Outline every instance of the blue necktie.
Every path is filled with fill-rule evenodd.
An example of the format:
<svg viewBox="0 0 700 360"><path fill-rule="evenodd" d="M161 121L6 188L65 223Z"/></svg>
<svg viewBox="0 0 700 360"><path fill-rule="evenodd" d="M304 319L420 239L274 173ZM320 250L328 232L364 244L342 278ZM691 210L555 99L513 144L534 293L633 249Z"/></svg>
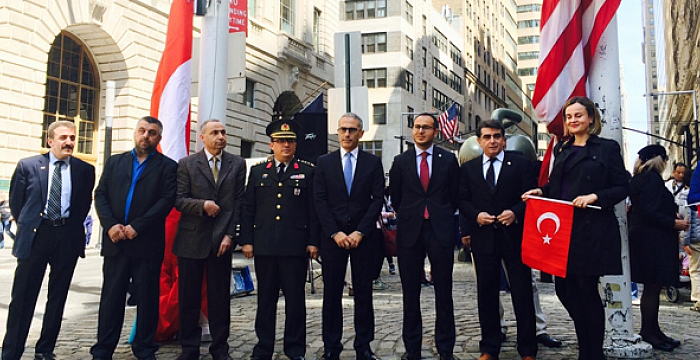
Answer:
<svg viewBox="0 0 700 360"><path fill-rule="evenodd" d="M346 153L345 156L345 165L343 170L344 174L344 177L348 195L350 195L353 175L352 160L352 154L350 153Z"/></svg>

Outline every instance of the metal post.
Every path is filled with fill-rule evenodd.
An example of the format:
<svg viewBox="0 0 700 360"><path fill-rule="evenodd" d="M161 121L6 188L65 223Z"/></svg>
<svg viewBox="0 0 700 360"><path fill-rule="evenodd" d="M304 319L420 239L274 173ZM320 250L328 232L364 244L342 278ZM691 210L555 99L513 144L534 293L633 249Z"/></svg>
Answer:
<svg viewBox="0 0 700 360"><path fill-rule="evenodd" d="M350 34L345 34L344 38L345 52L345 90L346 96L346 112L351 112L351 91L350 68Z"/></svg>
<svg viewBox="0 0 700 360"><path fill-rule="evenodd" d="M112 148L112 136L113 122L114 112L115 90L115 81L107 81L106 84L105 109L105 128L104 161L105 165L107 160L111 156Z"/></svg>

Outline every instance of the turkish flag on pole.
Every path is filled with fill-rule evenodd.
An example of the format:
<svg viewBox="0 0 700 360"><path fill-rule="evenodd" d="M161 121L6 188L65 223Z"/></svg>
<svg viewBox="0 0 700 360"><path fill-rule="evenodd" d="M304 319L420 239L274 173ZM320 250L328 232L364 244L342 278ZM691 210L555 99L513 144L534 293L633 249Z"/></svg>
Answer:
<svg viewBox="0 0 700 360"><path fill-rule="evenodd" d="M156 75L151 102L151 115L163 121L163 136L159 146L159 151L176 161L188 155L190 136L190 97L193 15L193 0L173 0L171 7L166 37L166 43ZM179 329L177 278L177 259L172 252L172 246L181 213L173 209L166 220L166 243L160 281L160 297L159 322L155 340L160 341L173 339Z"/></svg>
<svg viewBox="0 0 700 360"><path fill-rule="evenodd" d="M561 201L531 196L527 201L522 244L522 262L531 267L562 278L566 278L571 232L572 228L574 208L572 204Z"/></svg>

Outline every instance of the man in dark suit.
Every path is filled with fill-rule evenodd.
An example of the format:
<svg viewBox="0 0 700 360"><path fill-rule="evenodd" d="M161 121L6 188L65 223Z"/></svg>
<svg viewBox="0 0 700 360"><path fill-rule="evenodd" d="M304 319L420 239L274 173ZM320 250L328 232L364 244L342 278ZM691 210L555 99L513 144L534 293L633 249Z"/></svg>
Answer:
<svg viewBox="0 0 700 360"><path fill-rule="evenodd" d="M435 343L441 360L452 360L455 341L455 328L452 293L452 277L454 258L454 243L455 233L454 214L457 208L457 197L459 182L459 170L457 160L453 154L434 145L433 141L438 131L438 122L434 115L423 112L414 119L413 136L415 147L395 157L390 173L390 189L393 203L398 217L396 240L398 251L398 261L403 292L403 340L407 351L401 358L405 360L417 360L421 358L422 324L420 309L420 298L422 274L425 254L429 257L435 293L435 303L437 317L435 327Z"/></svg>
<svg viewBox="0 0 700 360"><path fill-rule="evenodd" d="M72 156L76 140L75 125L68 121L56 121L49 126L47 140L50 149L48 153L20 160L12 177L10 187L10 208L17 225L13 254L18 258L12 290L12 299L9 307L6 333L2 347L2 360L19 360L23 352L47 265L51 266L48 288L48 298L40 337L35 348L35 360L54 359L53 351L60 328L67 295L78 257L84 257L85 237L83 223L90 209L95 178L94 167Z"/></svg>
<svg viewBox="0 0 700 360"><path fill-rule="evenodd" d="M212 119L201 122L200 137L204 146L204 150L180 160L177 175L176 209L182 212L173 246L173 252L178 258L179 276L178 288L180 323L180 342L183 350L178 360L198 360L201 341L201 328L198 324L201 308L201 298L203 277L206 268L206 278L209 322L212 342L209 348L213 360L230 360L228 342L230 318L230 293L231 251L236 227L239 221L245 178L245 163L242 158L224 151L227 143L225 126L218 120Z"/></svg>
<svg viewBox="0 0 700 360"><path fill-rule="evenodd" d="M358 360L377 360L369 345L374 338L374 313L372 303L372 282L374 278L373 268L380 244L376 228L383 202L384 174L380 158L358 149L359 141L363 134L363 122L356 114L348 113L339 118L337 130L341 149L319 157L314 180L314 198L321 225L321 251L324 286L323 303L323 335L325 360L337 360L342 350L342 295L347 261L350 256L355 306L354 326L356 334L354 344Z"/></svg>
<svg viewBox="0 0 700 360"><path fill-rule="evenodd" d="M255 257L255 268L258 281L258 303L255 326L258 342L253 350L252 360L271 360L274 350L277 304L280 288L284 293L285 307L284 353L292 360L304 359L306 348L306 325L305 286L308 255L317 258L318 236L318 219L314 208L312 188L314 173L313 165L295 157L299 124L289 120L276 120L268 125L266 131L271 138L270 146L274 154L272 158L252 167L243 201L241 235L242 251L247 258Z"/></svg>
<svg viewBox="0 0 700 360"><path fill-rule="evenodd" d="M94 360L111 360L118 342L124 319L124 302L130 280L133 281L133 289L137 307L137 330L131 344L133 353L139 360L154 360L158 347L153 341L158 325L159 293L159 275L164 254L165 238L165 219L175 203L177 163L157 151L157 146L162 137L163 125L157 118L146 116L139 120L134 131L134 147L131 151L110 157L106 164L98 186L95 191L95 207L104 230L102 253L104 257L102 290L100 299L97 342L90 350Z"/></svg>
<svg viewBox="0 0 700 360"><path fill-rule="evenodd" d="M482 338L480 342L481 360L497 359L501 345L501 336L499 314L499 285L501 260L505 263L509 275L511 294L517 321L517 349L523 359L534 360L537 353L537 345L535 335L535 318L531 280L531 269L521 262L521 246L525 206L520 197L526 191L536 186L536 179L529 161L524 157L504 151L506 143L504 127L499 121L487 120L479 124L476 134L484 154L462 165L460 179L459 204L460 212L466 219L471 237L471 247L477 279L479 316Z"/></svg>

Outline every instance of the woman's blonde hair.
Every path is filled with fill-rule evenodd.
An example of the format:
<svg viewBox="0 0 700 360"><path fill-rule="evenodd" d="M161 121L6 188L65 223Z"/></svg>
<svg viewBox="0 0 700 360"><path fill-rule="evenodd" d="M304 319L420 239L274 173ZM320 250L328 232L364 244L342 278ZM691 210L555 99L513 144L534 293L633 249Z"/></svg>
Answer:
<svg viewBox="0 0 700 360"><path fill-rule="evenodd" d="M586 109L588 116L594 121L590 125L588 129L588 133L592 135L598 135L601 133L602 127L601 117L599 112L593 101L586 97L580 96L576 96L571 98L563 105L562 109L562 113L564 124L564 136L570 136L568 129L566 125L566 109L571 105L577 103L582 105Z"/></svg>
<svg viewBox="0 0 700 360"><path fill-rule="evenodd" d="M663 172L666 166L666 161L662 155L658 155L650 159L645 162L638 158L634 165L633 171L633 175L639 174L645 172L654 171L660 174Z"/></svg>

